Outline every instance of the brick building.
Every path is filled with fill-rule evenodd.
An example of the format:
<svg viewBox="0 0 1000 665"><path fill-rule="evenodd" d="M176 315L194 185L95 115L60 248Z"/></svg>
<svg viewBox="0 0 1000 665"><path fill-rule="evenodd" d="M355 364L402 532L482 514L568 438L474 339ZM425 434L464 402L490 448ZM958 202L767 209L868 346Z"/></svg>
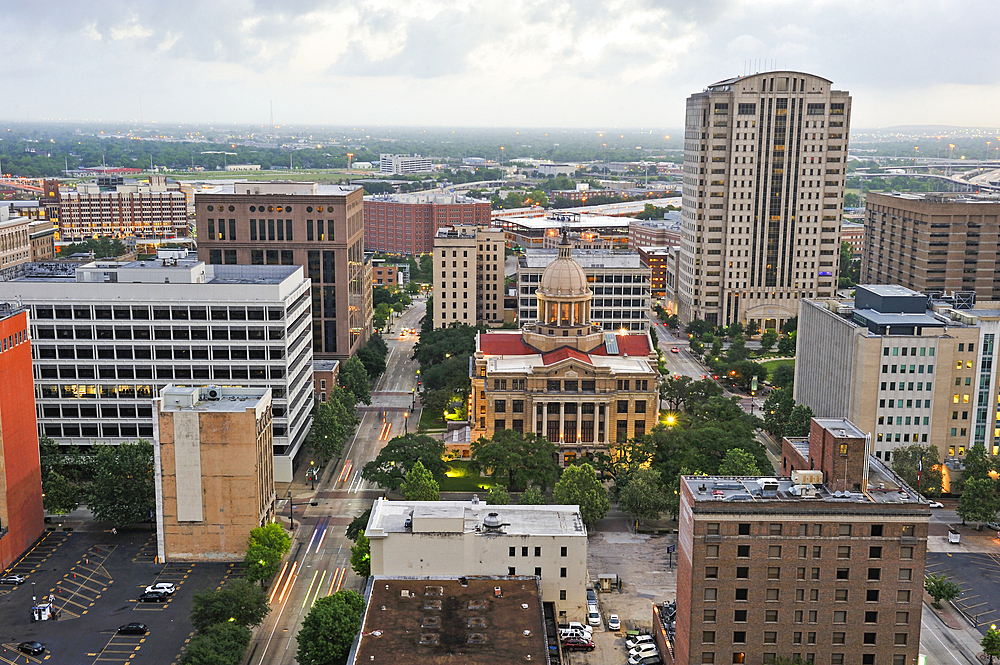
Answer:
<svg viewBox="0 0 1000 665"><path fill-rule="evenodd" d="M443 193L430 193L378 195L364 197L365 248L371 251L416 255L431 252L435 234L443 227L457 225L490 225L491 215L491 202L460 195Z"/></svg>
<svg viewBox="0 0 1000 665"><path fill-rule="evenodd" d="M674 662L764 665L782 658L832 665L911 665L918 660L927 533L930 514L928 503L868 452L868 440L856 426L844 419L813 419L809 438L784 440L781 477L682 477L678 542L677 617Z"/></svg>
<svg viewBox="0 0 1000 665"><path fill-rule="evenodd" d="M664 218L655 220L632 220L629 224L629 246L633 251L642 246L679 246L681 241L680 232L680 211L665 211Z"/></svg>

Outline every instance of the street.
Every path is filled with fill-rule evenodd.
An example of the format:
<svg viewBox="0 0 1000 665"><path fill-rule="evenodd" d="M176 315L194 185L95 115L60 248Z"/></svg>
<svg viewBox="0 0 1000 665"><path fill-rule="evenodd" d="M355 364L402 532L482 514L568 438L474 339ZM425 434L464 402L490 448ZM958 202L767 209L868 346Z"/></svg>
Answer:
<svg viewBox="0 0 1000 665"><path fill-rule="evenodd" d="M291 555L270 588L272 611L255 633L248 662L254 665L292 665L295 661L296 635L313 602L340 589L351 589L363 594L365 581L354 573L350 565L350 549L353 544L345 535L347 526L382 494L382 490L363 480L360 475L364 464L374 458L386 441L409 430L415 431L419 417L419 402L413 411L418 363L410 359L417 336L411 333L400 338L400 331L405 328L419 329L427 301L414 299L414 304L395 321L384 335L389 351L386 370L373 390L371 405L359 404L358 411L361 421L356 434L347 444L339 462L331 463L322 474L315 491L298 477L292 484L277 487L278 497L287 497L290 488L294 506L295 527ZM287 521L290 507L287 498L279 506L279 513Z"/></svg>

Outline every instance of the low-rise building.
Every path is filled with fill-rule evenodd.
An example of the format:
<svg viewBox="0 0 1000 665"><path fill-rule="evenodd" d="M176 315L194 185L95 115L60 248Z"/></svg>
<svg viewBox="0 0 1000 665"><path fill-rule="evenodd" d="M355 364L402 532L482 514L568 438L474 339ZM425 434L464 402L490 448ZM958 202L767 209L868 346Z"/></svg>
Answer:
<svg viewBox="0 0 1000 665"><path fill-rule="evenodd" d="M384 174L401 174L424 173L429 172L433 170L433 163L431 159L416 155L380 154L380 172Z"/></svg>
<svg viewBox="0 0 1000 665"><path fill-rule="evenodd" d="M31 246L31 262L41 262L53 260L55 255L54 244L55 230L55 224L50 220L34 220L29 225L29 234Z"/></svg>
<svg viewBox="0 0 1000 665"><path fill-rule="evenodd" d="M6 206L0 206L0 274L4 279L8 279L19 271L16 267L31 261L32 247L30 228L31 218L10 214L10 208Z"/></svg>
<svg viewBox="0 0 1000 665"><path fill-rule="evenodd" d="M587 577L587 531L576 505L490 506L475 498L471 501L389 501L381 498L375 502L365 533L371 544L371 575L376 576L404 576L427 577L454 576L532 576L538 578L542 601L554 603L560 621L585 621Z"/></svg>
<svg viewBox="0 0 1000 665"><path fill-rule="evenodd" d="M667 246L680 246L680 211L664 211L664 218L655 220L632 220L629 225L629 247L634 251L641 246L650 246L654 247Z"/></svg>
<svg viewBox="0 0 1000 665"><path fill-rule="evenodd" d="M372 195L364 197L365 249L371 251L405 254L414 256L432 251L434 237L441 228L457 225L476 225L489 226L491 218L491 202L442 191L405 194Z"/></svg>
<svg viewBox="0 0 1000 665"><path fill-rule="evenodd" d="M569 211L558 211L543 217L517 216L502 216L494 218L494 225L503 229L506 240L511 246L518 245L526 249L546 248L551 249L557 248L562 241L565 234L570 235L569 242L574 249L613 249L628 251L628 237L629 219L602 215L587 215Z"/></svg>
<svg viewBox="0 0 1000 665"><path fill-rule="evenodd" d="M156 519L159 561L243 560L250 531L274 521L275 511L271 391L267 388L242 388L211 386L180 387L171 384L162 389L155 402L157 409L154 438L154 477L156 492Z"/></svg>
<svg viewBox="0 0 1000 665"><path fill-rule="evenodd" d="M668 278L673 278L673 273L670 269L671 260L676 256L676 247L662 246L658 247L638 246L636 251L643 266L650 270L650 291L653 298L666 298L667 292Z"/></svg>
<svg viewBox="0 0 1000 665"><path fill-rule="evenodd" d="M336 360L316 360L313 364L313 372L314 394L320 403L325 403L335 387L340 367L340 362Z"/></svg>
<svg viewBox="0 0 1000 665"><path fill-rule="evenodd" d="M433 282L434 286L433 321L435 328L445 327L454 323L462 324L500 326L504 321L504 282L505 245L502 230L483 226L456 226L440 230L434 238L433 255Z"/></svg>

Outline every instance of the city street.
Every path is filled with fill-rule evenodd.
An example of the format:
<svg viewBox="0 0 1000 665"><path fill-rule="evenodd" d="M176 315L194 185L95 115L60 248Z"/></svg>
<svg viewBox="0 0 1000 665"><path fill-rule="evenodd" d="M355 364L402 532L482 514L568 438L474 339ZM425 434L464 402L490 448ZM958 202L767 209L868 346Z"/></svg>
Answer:
<svg viewBox="0 0 1000 665"><path fill-rule="evenodd" d="M383 491L360 478L361 470L391 438L416 429L419 418L419 402L414 401L418 364L410 358L418 336L414 334L399 335L404 328L419 329L427 300L414 298L414 304L395 321L383 335L388 345L387 369L373 390L371 405L359 405L360 424L356 434L347 444L339 461L329 464L314 492L308 483L300 480L277 488L278 497L286 497L279 504L279 513L286 521L291 507L287 498L290 489L293 498L295 528L291 555L270 588L272 611L255 633L248 662L252 665L290 665L295 662L296 635L313 602L340 589L351 589L363 594L365 582L350 569L350 549L354 542L346 538L346 526L369 507Z"/></svg>

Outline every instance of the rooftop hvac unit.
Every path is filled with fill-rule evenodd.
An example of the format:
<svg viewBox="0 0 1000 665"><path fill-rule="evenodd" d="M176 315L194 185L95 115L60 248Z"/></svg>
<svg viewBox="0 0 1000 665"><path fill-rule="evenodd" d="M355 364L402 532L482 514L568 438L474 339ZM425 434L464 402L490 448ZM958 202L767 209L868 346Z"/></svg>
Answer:
<svg viewBox="0 0 1000 665"><path fill-rule="evenodd" d="M204 396L206 400L215 401L220 400L222 396L222 392L221 387L217 386L207 386L204 392Z"/></svg>
<svg viewBox="0 0 1000 665"><path fill-rule="evenodd" d="M792 482L797 485L807 485L822 484L823 480L823 475L821 470L796 470L791 473Z"/></svg>

